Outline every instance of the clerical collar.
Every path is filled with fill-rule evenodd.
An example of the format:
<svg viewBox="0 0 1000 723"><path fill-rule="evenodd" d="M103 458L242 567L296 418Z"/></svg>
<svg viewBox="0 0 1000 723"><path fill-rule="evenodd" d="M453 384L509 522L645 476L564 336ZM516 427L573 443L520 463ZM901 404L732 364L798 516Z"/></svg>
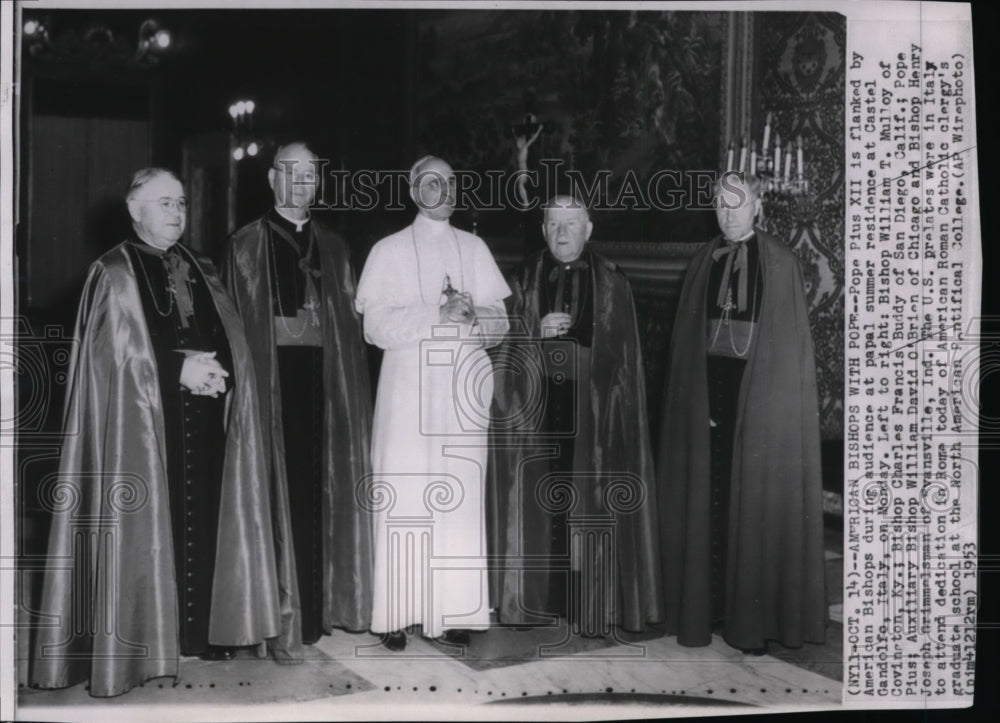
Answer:
<svg viewBox="0 0 1000 723"><path fill-rule="evenodd" d="M279 219L285 221L298 233L302 231L304 226L312 219L308 212L304 219L297 219L291 218L285 210L276 206L272 209L278 218Z"/></svg>
<svg viewBox="0 0 1000 723"><path fill-rule="evenodd" d="M589 248L585 245L578 256L571 261L564 261L556 258L548 248L545 252L547 265L551 267L582 268L588 268L590 260Z"/></svg>
<svg viewBox="0 0 1000 723"><path fill-rule="evenodd" d="M451 227L449 219L439 220L433 219L423 214L418 214L413 224L414 230L418 233L422 235L433 237L439 236L447 234Z"/></svg>

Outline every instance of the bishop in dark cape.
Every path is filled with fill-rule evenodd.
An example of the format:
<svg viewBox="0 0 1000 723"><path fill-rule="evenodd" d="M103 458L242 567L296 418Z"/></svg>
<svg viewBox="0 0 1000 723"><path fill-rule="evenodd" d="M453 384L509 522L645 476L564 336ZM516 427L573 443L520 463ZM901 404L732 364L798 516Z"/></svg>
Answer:
<svg viewBox="0 0 1000 723"><path fill-rule="evenodd" d="M65 413L65 431L59 473L45 491L53 516L42 597L43 622L38 627L28 681L35 686L54 689L88 681L91 696L116 696L153 677L178 675L178 656L230 657L234 647L259 646L279 633L279 603L270 502L250 356L239 317L210 265L177 243L186 225L186 202L180 182L168 170L145 169L135 174L126 199L135 232L92 264L78 310Z"/></svg>
<svg viewBox="0 0 1000 723"><path fill-rule="evenodd" d="M722 236L707 244L691 261L681 293L671 346L658 469L667 626L683 646L708 645L714 628L732 646L758 655L771 639L791 648L824 641L826 621L819 424L814 352L801 272L795 255L773 237L753 226L760 209L759 181L726 174L716 190L716 210Z"/></svg>
<svg viewBox="0 0 1000 723"><path fill-rule="evenodd" d="M644 373L632 294L626 278L617 267L586 246L592 227L586 208L570 197L556 197L546 205L543 229L548 249L528 259L509 276L511 331L496 355L490 495L491 517L492 600L502 624L528 626L551 623L556 615L568 617L575 633L591 636L614 636L616 627L635 632L663 619L654 474L649 440Z"/></svg>
<svg viewBox="0 0 1000 723"><path fill-rule="evenodd" d="M355 281L345 241L309 213L317 189L316 156L302 143L280 147L268 175L276 205L263 216L235 232L227 244L222 274L244 322L256 370L266 444L265 453L276 500L288 505L292 528L278 531L279 570L284 598L282 639L291 656L337 626L350 631L368 630L371 615L373 530L370 511L357 501L356 487L369 474L372 406L365 344L359 315L354 310Z"/></svg>

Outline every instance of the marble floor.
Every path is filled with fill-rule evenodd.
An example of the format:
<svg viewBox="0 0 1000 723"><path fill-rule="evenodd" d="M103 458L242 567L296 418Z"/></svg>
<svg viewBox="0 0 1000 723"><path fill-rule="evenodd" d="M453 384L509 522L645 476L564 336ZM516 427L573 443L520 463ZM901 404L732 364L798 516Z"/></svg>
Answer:
<svg viewBox="0 0 1000 723"><path fill-rule="evenodd" d="M521 632L502 628L474 635L468 647L449 646L413 635L405 651L390 654L373 635L336 632L311 648L309 659L299 666L281 666L247 656L221 663L184 658L179 679L155 679L115 699L92 699L83 686L57 691L20 690L18 718L26 720L108 720L108 715L131 718L141 709L143 718L154 714L157 720L191 719L192 714L209 719L269 718L273 716L292 720L375 717L431 717L460 708L475 707L474 717L539 719L582 714L593 708L595 716L609 717L608 706L628 706L631 715L689 715L694 707L724 707L726 713L749 712L756 707L827 708L839 705L842 684L836 679L772 655L746 656L716 638L705 648L682 648L673 637L652 633L615 640L594 640L571 636L564 624L542 631Z"/></svg>
<svg viewBox="0 0 1000 723"><path fill-rule="evenodd" d="M711 646L687 649L659 630L598 639L574 636L563 621L527 632L498 627L472 636L469 646L453 646L412 635L404 652L389 652L374 635L336 631L308 648L308 659L300 665L283 666L245 654L227 663L182 659L179 679L157 678L115 699L92 699L83 686L53 691L19 689L17 718L25 720L218 720L431 719L456 718L544 720L687 716L702 708L728 714L752 713L763 707L771 710L836 709L841 701L842 659L841 593L842 559L839 533L827 534L826 568L831 618L826 645L790 650L772 644L768 656L746 656L714 636Z"/></svg>

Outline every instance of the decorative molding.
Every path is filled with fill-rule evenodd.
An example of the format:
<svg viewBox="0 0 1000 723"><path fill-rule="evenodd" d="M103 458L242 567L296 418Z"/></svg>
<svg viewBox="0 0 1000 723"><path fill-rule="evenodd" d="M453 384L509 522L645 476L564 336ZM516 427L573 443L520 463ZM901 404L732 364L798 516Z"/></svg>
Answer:
<svg viewBox="0 0 1000 723"><path fill-rule="evenodd" d="M752 102L755 85L754 66L754 16L751 12L727 12L725 38L722 53L720 93L720 105L723 120L720 125L719 154L719 164L721 168L729 142L734 141L738 147L743 137L750 138L752 129Z"/></svg>

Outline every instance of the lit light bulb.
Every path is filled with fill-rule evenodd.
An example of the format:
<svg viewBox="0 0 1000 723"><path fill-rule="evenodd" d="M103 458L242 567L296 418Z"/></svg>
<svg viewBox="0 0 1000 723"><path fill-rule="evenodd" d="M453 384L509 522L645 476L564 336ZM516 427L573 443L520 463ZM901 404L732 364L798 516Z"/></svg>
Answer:
<svg viewBox="0 0 1000 723"><path fill-rule="evenodd" d="M34 34L39 31L39 25L38 21L34 20L27 20L24 25L24 33L29 36Z"/></svg>
<svg viewBox="0 0 1000 723"><path fill-rule="evenodd" d="M234 120L235 120L236 117L238 113L236 104L234 104L229 107L229 113Z"/></svg>
<svg viewBox="0 0 1000 723"><path fill-rule="evenodd" d="M246 151L249 156L256 156L258 152L258 146L255 142L251 142L247 147Z"/></svg>
<svg viewBox="0 0 1000 723"><path fill-rule="evenodd" d="M239 161L244 158L244 149L241 147L237 147L233 152L233 156L235 160Z"/></svg>
<svg viewBox="0 0 1000 723"><path fill-rule="evenodd" d="M165 49L169 47L171 43L171 36L169 31L165 29L158 30L154 37L155 44L161 49Z"/></svg>
<svg viewBox="0 0 1000 723"><path fill-rule="evenodd" d="M247 100L245 103L246 112L252 114L255 108L255 103L251 100Z"/></svg>

